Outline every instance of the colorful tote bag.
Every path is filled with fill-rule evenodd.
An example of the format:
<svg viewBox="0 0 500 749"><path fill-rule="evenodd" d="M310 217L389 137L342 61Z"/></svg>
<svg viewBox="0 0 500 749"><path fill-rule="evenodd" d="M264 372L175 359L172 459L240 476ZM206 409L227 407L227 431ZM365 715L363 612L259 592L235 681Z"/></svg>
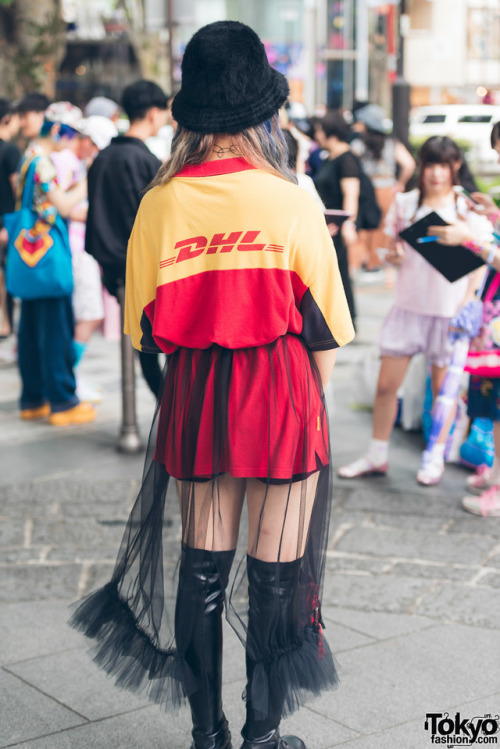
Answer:
<svg viewBox="0 0 500 749"><path fill-rule="evenodd" d="M67 228L59 214L55 212L51 221L43 220L33 208L36 166L39 156L26 161L21 172L22 195L19 209L9 214L4 214L3 222L8 233L7 256L5 276L7 290L12 296L25 300L61 297L71 295L73 288L72 261Z"/></svg>
<svg viewBox="0 0 500 749"><path fill-rule="evenodd" d="M465 370L473 375L484 377L500 378L500 299L493 299L500 286L500 273L497 273L493 278L483 299L482 323L479 333L471 341L466 363Z"/></svg>

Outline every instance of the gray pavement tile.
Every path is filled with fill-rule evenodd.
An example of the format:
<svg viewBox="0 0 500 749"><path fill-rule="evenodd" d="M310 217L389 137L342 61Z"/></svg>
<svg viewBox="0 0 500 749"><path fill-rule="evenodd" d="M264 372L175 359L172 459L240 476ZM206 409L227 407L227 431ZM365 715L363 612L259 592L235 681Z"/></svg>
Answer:
<svg viewBox="0 0 500 749"><path fill-rule="evenodd" d="M2 715L0 723L0 746L4 747L19 743L38 736L82 724L86 721L80 716L56 702L2 669L0 673L0 700Z"/></svg>
<svg viewBox="0 0 500 749"><path fill-rule="evenodd" d="M84 643L84 638L69 627L66 623L70 615L67 602L50 600L31 603L3 603L0 612L0 663L5 665L55 653L72 648L82 647Z"/></svg>
<svg viewBox="0 0 500 749"><path fill-rule="evenodd" d="M408 634L432 627L441 626L431 619L426 617L412 615L392 613L365 612L347 608L334 608L331 610L327 610L326 617L351 629L377 640L383 640Z"/></svg>
<svg viewBox="0 0 500 749"><path fill-rule="evenodd" d="M491 567L500 568L500 555L498 554L493 555L488 561L488 567Z"/></svg>
<svg viewBox="0 0 500 749"><path fill-rule="evenodd" d="M371 557L350 556L346 554L329 551L326 562L326 575L332 572L344 570L353 571L367 571L371 573L379 574L383 572L387 565L387 561L380 559L375 559Z"/></svg>
<svg viewBox="0 0 500 749"><path fill-rule="evenodd" d="M45 519L35 519L33 524L32 541L35 545L69 546L78 549L87 549L89 554L93 552L98 553L101 546L119 545L124 530L123 526L105 525L92 518L80 518L76 521L72 519L58 518L53 520Z"/></svg>
<svg viewBox="0 0 500 749"><path fill-rule="evenodd" d="M25 523L24 519L20 518L13 521L7 517L6 509L2 506L2 515L0 518L0 546L2 547L7 546L20 545L24 543Z"/></svg>
<svg viewBox="0 0 500 749"><path fill-rule="evenodd" d="M417 512L410 514L403 513L375 512L370 514L369 526L392 528L405 529L420 531L440 532L448 528L449 524L449 518L444 516L422 515Z"/></svg>
<svg viewBox="0 0 500 749"><path fill-rule="evenodd" d="M77 596L78 589L81 572L81 565L77 564L56 564L18 565L0 566L0 574L3 578L3 584L0 590L0 601L4 602L37 601L52 599L66 599Z"/></svg>
<svg viewBox="0 0 500 749"><path fill-rule="evenodd" d="M44 510L46 515L53 510L54 503L62 505L69 502L72 506L79 505L80 513L86 515L85 507L94 503L120 503L126 501L137 486L137 481L127 480L88 480L87 475L83 469L80 475L69 475L59 478L39 479L35 481L25 481L23 476L23 482L0 486L0 503L2 507L11 511L17 509L22 513L25 509L25 503L30 502ZM121 459L116 460L115 470L121 469ZM67 460L67 467L71 467L71 461Z"/></svg>
<svg viewBox="0 0 500 749"><path fill-rule="evenodd" d="M469 536L456 534L452 537L442 534L405 529L395 530L363 527L348 530L337 542L334 547L337 551L342 551L403 559L413 558L433 561L454 563L458 560L463 564L479 565L488 557L497 544L494 539L486 538L474 539L473 544Z"/></svg>
<svg viewBox="0 0 500 749"><path fill-rule="evenodd" d="M500 538L500 518L484 518L467 513L460 507L460 516L454 519L448 530L449 534L462 533L466 533L472 536L489 536L497 540ZM463 491L461 496L466 495Z"/></svg>
<svg viewBox="0 0 500 749"><path fill-rule="evenodd" d="M416 600L426 592L429 586L429 581L413 578L402 578L391 575L374 576L369 574L339 573L331 573L325 576L323 599L323 607L326 611L331 605L334 612L337 607L344 608L355 608L365 611L380 611L402 613L407 613Z"/></svg>
<svg viewBox="0 0 500 749"><path fill-rule="evenodd" d="M84 546L74 547L76 546L58 547L44 547L45 554L44 559L48 562L87 562L95 558L98 563L107 562L114 562L117 556L119 545L119 541L107 546L101 546L97 549ZM122 526L122 533L125 527Z"/></svg>
<svg viewBox="0 0 500 749"><path fill-rule="evenodd" d="M407 486L400 487L395 486L390 490L386 479L382 478L378 481L385 481L386 485L367 485L367 480L363 484L358 481L358 486L343 503L343 509L348 512L355 511L368 511L386 513L392 516L405 515L414 515L417 507L421 517L428 516L435 517L438 525L438 518L453 519L458 511L458 500L453 496L446 495L436 502L434 496L429 493L423 495L408 492Z"/></svg>
<svg viewBox="0 0 500 749"><path fill-rule="evenodd" d="M333 712L330 694L316 699L311 708L320 713L334 717L336 721L362 734L382 731L406 722L424 718L426 713L436 710L443 704L458 704L466 701L487 699L498 691L498 675L500 664L497 633L489 630L450 624L424 630L343 653L340 659L340 689L336 692Z"/></svg>
<svg viewBox="0 0 500 749"><path fill-rule="evenodd" d="M115 564L115 559L114 557L105 562L91 564L85 583L85 588L80 591L81 595L83 596L89 593L93 590L103 586L109 582L112 576ZM118 546L115 551L115 558L118 548Z"/></svg>
<svg viewBox="0 0 500 749"><path fill-rule="evenodd" d="M298 736L303 739L309 749L327 749L332 746L339 746L356 738L357 733L335 721L336 713L335 706L336 692L327 694L331 704L327 715L320 714L313 708L304 707L282 722L280 729L282 735L290 734Z"/></svg>
<svg viewBox="0 0 500 749"><path fill-rule="evenodd" d="M452 583L441 583L436 586L421 600L416 608L415 613L430 617L446 619L452 621L479 627L489 627L493 629L500 629L500 590L491 588L460 585Z"/></svg>
<svg viewBox="0 0 500 749"><path fill-rule="evenodd" d="M436 563L428 564L397 563L390 567L390 574L397 575L415 577L419 577L437 580L446 580L446 579L464 582L471 581L477 574L477 568L472 567L468 568L460 568L449 565L435 564Z"/></svg>
<svg viewBox="0 0 500 749"><path fill-rule="evenodd" d="M361 633L350 628L342 625L334 621L334 614L330 615L324 614L325 631L327 639L334 655L336 655L348 650L366 645L374 642L374 638Z"/></svg>
<svg viewBox="0 0 500 749"><path fill-rule="evenodd" d="M22 546L8 546L5 548L0 548L0 564L10 564L28 562L39 562L46 552L46 547L41 546L25 548Z"/></svg>
<svg viewBox="0 0 500 749"><path fill-rule="evenodd" d="M138 697L115 686L113 680L94 664L87 652L74 650L45 656L9 666L9 671L61 704L78 713L91 722L150 705L147 699Z"/></svg>
<svg viewBox="0 0 500 749"><path fill-rule="evenodd" d="M346 749L424 749L428 746L431 749L432 745L425 736L427 736L423 728L424 720L419 721L414 721L400 725L378 733L373 733L342 744L334 743L330 744L327 749L335 749L340 746Z"/></svg>
<svg viewBox="0 0 500 749"><path fill-rule="evenodd" d="M16 749L136 749L146 746L150 749L186 749L190 728L187 711L183 711L177 716L163 714L155 707L149 707L109 719L64 731L16 745Z"/></svg>

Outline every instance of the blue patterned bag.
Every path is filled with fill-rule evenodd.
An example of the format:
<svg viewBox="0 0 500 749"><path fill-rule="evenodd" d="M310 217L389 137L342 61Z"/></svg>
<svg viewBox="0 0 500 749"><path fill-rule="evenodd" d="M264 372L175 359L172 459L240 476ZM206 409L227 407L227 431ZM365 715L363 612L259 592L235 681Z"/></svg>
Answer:
<svg viewBox="0 0 500 749"><path fill-rule="evenodd" d="M33 210L33 203L36 167L39 157L34 157L30 161L26 161L20 176L21 184L24 175L21 204L16 211L3 215L3 222L8 233L7 254L5 275L7 291L14 297L26 300L60 297L71 295L73 288L72 261L67 228L59 214L55 213L52 223L41 218L39 214Z"/></svg>

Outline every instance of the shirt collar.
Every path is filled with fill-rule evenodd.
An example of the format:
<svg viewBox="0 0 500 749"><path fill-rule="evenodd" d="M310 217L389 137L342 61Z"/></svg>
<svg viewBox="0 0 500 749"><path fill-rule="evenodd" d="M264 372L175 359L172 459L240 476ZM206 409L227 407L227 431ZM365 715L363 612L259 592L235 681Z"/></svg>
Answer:
<svg viewBox="0 0 500 749"><path fill-rule="evenodd" d="M190 165L185 166L174 176L179 177L201 177L216 176L240 172L254 169L256 168L240 157L208 161L200 164Z"/></svg>

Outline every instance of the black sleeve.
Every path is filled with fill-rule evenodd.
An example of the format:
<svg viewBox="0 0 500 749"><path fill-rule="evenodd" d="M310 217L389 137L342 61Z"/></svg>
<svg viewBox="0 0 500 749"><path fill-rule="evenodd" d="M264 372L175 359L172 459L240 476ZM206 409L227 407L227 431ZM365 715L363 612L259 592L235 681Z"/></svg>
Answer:
<svg viewBox="0 0 500 749"><path fill-rule="evenodd" d="M9 176L16 173L18 169L21 157L18 148L14 144L8 143L6 146L4 159L5 167L5 173Z"/></svg>
<svg viewBox="0 0 500 749"><path fill-rule="evenodd" d="M339 179L352 178L360 178L360 167L357 158L350 152L346 152L337 160L338 164L338 173Z"/></svg>

